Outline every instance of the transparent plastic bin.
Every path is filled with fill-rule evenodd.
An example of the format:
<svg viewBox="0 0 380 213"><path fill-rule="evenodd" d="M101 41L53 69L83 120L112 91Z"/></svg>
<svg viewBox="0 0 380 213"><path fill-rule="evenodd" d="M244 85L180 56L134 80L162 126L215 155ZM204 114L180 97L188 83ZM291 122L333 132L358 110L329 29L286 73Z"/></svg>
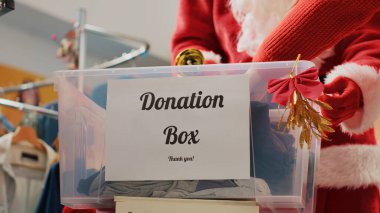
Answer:
<svg viewBox="0 0 380 213"><path fill-rule="evenodd" d="M298 212L313 212L314 206L315 173L320 147L319 141L312 139L311 148L299 147L299 129L289 132L276 128L284 109L271 102L271 95L265 91L269 80L277 78L287 78L293 66L294 61L282 62L231 64L171 67L155 67L75 71L60 71L55 73L55 86L59 96L59 120L61 203L72 208L111 208L115 205L112 197L126 194L115 192L104 192L103 186L115 183L105 181L104 177L105 155L105 126L107 91L107 81L113 79L160 78L170 78L192 76L234 75L243 74L248 74L250 79L251 101L251 130L251 176L254 183L250 194L240 195L217 196L201 197L208 199L254 199L260 206L260 212L286 212L294 210ZM295 70L297 74L313 66L313 63L306 61L300 61ZM88 180L93 180L89 184ZM198 198L189 196L188 198Z"/></svg>

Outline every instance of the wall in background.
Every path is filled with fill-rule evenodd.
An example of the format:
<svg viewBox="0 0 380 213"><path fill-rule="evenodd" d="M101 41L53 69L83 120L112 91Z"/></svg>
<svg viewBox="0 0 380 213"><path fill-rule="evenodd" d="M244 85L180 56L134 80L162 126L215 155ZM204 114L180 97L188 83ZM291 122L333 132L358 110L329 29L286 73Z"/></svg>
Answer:
<svg viewBox="0 0 380 213"><path fill-rule="evenodd" d="M51 34L55 33L59 35L63 35L69 30L71 26L69 23L41 12L22 4L19 3L16 5L17 9L0 17L0 33L1 37L0 56L0 63L9 65L27 71L48 76L52 75L53 71L66 69L65 63L56 57L56 52L59 45L55 42L51 40ZM5 78L7 77L3 69L0 69L0 77Z"/></svg>
<svg viewBox="0 0 380 213"><path fill-rule="evenodd" d="M56 59L56 51L57 47L52 41L49 45L49 38L46 40L40 38L36 36L26 34L18 29L10 26L7 27L1 26L2 28L0 32L5 31L8 33L1 33L1 39L4 40L5 39L9 41L2 44L0 48L0 63L6 64L29 71L42 74L50 75L51 72L61 69L65 69L65 65L62 60ZM17 42L17 44L12 44L12 42Z"/></svg>

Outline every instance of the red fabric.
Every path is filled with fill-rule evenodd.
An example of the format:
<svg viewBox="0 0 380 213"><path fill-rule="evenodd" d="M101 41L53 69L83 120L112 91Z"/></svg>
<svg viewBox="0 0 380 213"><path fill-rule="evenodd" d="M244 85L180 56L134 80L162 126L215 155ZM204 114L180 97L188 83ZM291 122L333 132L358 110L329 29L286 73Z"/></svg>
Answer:
<svg viewBox="0 0 380 213"><path fill-rule="evenodd" d="M172 40L172 45L171 49L172 55L172 64L174 64L175 57L183 50L189 48L195 48L199 50L211 51L222 56L222 62L247 62L251 61L251 57L245 53L237 53L236 44L240 31L240 27L234 18L229 8L228 1L198 0L181 0L179 4L179 8L176 27Z"/></svg>
<svg viewBox="0 0 380 213"><path fill-rule="evenodd" d="M346 37L336 44L334 50L336 54L332 57L328 58L323 65L320 70L320 75L323 76L330 72L331 69L335 66L341 64L345 62L352 62L361 65L368 65L380 70L380 16L380 12L379 12L365 25L359 28L354 32Z"/></svg>
<svg viewBox="0 0 380 213"><path fill-rule="evenodd" d="M321 79L336 66L348 62L372 66L380 70L380 12L371 18L373 11L379 8L379 0L301 0L289 14L288 18L281 23L278 28L269 35L259 50L255 60L274 60L295 59L298 53L302 54L303 59L309 60L316 56L328 47L332 47L336 54L326 59L319 71ZM211 51L222 56L222 63L230 63L249 62L253 60L247 53L237 52L237 42L241 28L232 15L227 0L181 0L177 22L177 27L172 40L172 53L174 58L181 50L192 47L207 51ZM367 207L379 205L378 196L374 194L372 190L350 190L342 191L335 189L326 189L324 193L330 199L343 202L322 202L318 200L317 206L320 212L347 212L345 211L331 211L346 206L352 206L363 211L355 211L359 213L380 213L372 208L368 211L362 210ZM340 127L334 125L335 132L327 134L330 140L322 142L322 149L332 146L367 145L373 145L377 144L372 128L360 135L343 133ZM316 5L316 8L307 8L305 4ZM353 200L356 196L360 197L357 203ZM358 102L352 104L360 103L360 99L354 99ZM308 12L302 13L305 8ZM365 22L370 19L369 23Z"/></svg>
<svg viewBox="0 0 380 213"><path fill-rule="evenodd" d="M254 61L269 61L292 60L298 54L302 54L303 59L310 60L318 56L324 50L332 46L359 27L369 21L374 14L379 10L380 0L342 0L338 1L326 0L299 0L295 6L272 33L264 40L253 60ZM312 42L309 41L312 37Z"/></svg>
<svg viewBox="0 0 380 213"><path fill-rule="evenodd" d="M316 213L365 213L380 212L380 197L378 189L375 185L370 186L358 189L333 189L319 188L317 192L317 200Z"/></svg>
<svg viewBox="0 0 380 213"><path fill-rule="evenodd" d="M223 57L223 62L271 61L290 60L294 60L297 54L301 53L303 59L310 60L317 56L326 49L333 46L347 35L349 35L370 20L373 15L380 9L379 4L379 0L344 0L340 1L322 0L300 0L289 14L270 35L266 38L253 59L248 54L236 52L236 44L240 31L240 27L234 18L230 10L229 5L227 0L219 0L215 1L209 0L180 0L176 29L172 41L172 48L173 62L176 55L184 49L192 47L201 50L212 51L219 54ZM377 29L380 19L374 20L372 17L372 24ZM314 42L309 42L311 37Z"/></svg>
<svg viewBox="0 0 380 213"><path fill-rule="evenodd" d="M281 105L286 106L287 102L288 102L289 98L296 88L303 96L312 100L316 100L321 94L323 90L323 85L318 79L318 70L314 67L309 69L298 75L294 76L294 81L290 78L284 79L274 79L269 81L268 86L268 92L273 94L272 102L277 103Z"/></svg>
<svg viewBox="0 0 380 213"><path fill-rule="evenodd" d="M348 78L342 77L337 77L334 81L330 83L325 85L324 92L325 93L321 95L320 100L329 104L333 109L331 110L322 110L323 115L328 118L333 124L337 125L346 120L352 117L355 113L362 105L363 100L362 93L359 87L355 82Z"/></svg>
<svg viewBox="0 0 380 213"><path fill-rule="evenodd" d="M62 209L62 213L96 213L96 210L94 209L72 209L69 207L65 206L63 210Z"/></svg>
<svg viewBox="0 0 380 213"><path fill-rule="evenodd" d="M241 53L237 52L237 41L240 31L240 27L234 18L232 14L227 0L181 0L177 20L177 26L172 41L172 52L173 58L184 49L192 47L207 51L212 51L222 56L222 62L227 63L249 62L253 59L246 53ZM335 45L334 49L335 55L328 58L319 70L319 74L322 78L332 70L336 66L346 62L356 63L362 65L368 65L380 69L380 24L380 11L370 21L354 31ZM352 137L347 134L341 132L340 128L336 126L336 132L329 135L333 142L323 143L323 146L331 146L339 144L376 144L372 129L361 135L353 135ZM317 43L312 36L308 41L304 43L306 53L314 49L306 48L308 43ZM323 23L313 25L320 30L324 29L323 34L328 34L331 30L320 28ZM323 42L318 44L323 46ZM343 7L346 6L339 4Z"/></svg>

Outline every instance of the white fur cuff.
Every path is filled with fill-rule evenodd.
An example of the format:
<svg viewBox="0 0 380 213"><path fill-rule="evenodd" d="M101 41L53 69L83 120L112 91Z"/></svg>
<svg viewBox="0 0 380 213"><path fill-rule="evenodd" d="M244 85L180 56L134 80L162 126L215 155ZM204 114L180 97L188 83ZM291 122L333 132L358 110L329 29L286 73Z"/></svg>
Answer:
<svg viewBox="0 0 380 213"><path fill-rule="evenodd" d="M380 146L374 145L341 145L339 146L334 146L322 149L317 172L317 184L319 187L334 188L341 188L345 187L352 188L357 188L372 185L380 184Z"/></svg>
<svg viewBox="0 0 380 213"><path fill-rule="evenodd" d="M342 131L353 134L360 134L364 132L373 127L375 121L380 113L380 76L377 72L375 68L368 66L359 65L354 63L347 63L342 65L335 67L330 74L326 77L326 83L330 83L336 78L340 76L349 78L355 82L361 89L363 96L363 100L364 104L363 108L359 110L355 113L353 117L345 121L341 124Z"/></svg>
<svg viewBox="0 0 380 213"><path fill-rule="evenodd" d="M211 51L202 51L201 49L201 52L204 57L205 61L212 61L216 63L221 63L221 59L222 57L218 54L215 53Z"/></svg>

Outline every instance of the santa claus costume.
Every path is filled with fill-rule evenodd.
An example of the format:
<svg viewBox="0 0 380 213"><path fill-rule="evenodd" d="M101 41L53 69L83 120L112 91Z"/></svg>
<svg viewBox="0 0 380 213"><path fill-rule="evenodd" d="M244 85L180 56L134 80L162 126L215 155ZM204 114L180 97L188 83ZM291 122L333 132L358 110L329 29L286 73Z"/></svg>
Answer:
<svg viewBox="0 0 380 213"><path fill-rule="evenodd" d="M333 121L335 132L327 134L330 141L323 140L317 178L317 213L380 213L380 195L378 186L380 182L380 147L375 141L373 123L380 113L380 77L378 73L380 68L380 23L379 0L297 0L219 0L181 0L176 29L172 42L173 58L184 49L195 48L202 51L207 63L237 63L241 62L295 59L300 52L306 60L313 60L318 67L320 78L325 82L325 94L320 98L333 106L334 110L324 112L324 115ZM348 11L355 11L353 13L344 14ZM329 22L333 18L337 18L333 22ZM315 53L321 53L318 57Z"/></svg>

